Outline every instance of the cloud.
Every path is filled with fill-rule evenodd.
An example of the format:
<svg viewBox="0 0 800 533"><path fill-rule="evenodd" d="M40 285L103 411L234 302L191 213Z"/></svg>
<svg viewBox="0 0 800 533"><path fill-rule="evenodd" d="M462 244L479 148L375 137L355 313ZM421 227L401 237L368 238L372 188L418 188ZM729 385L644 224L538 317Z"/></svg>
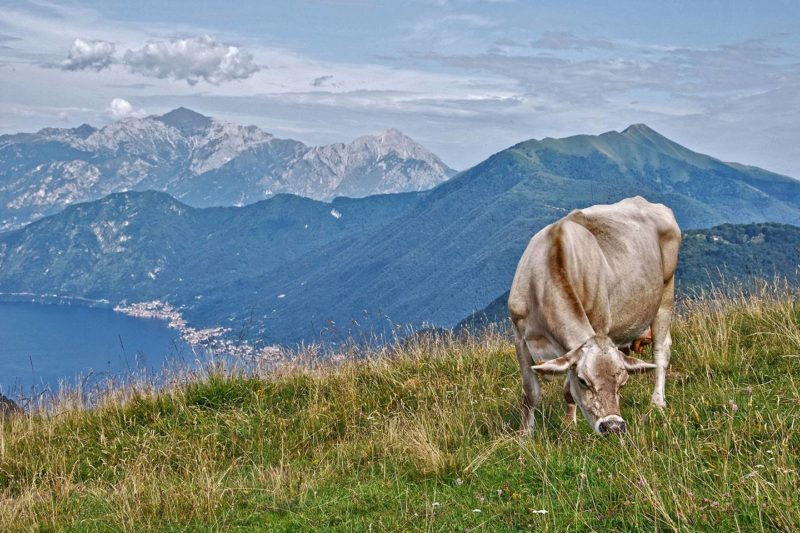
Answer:
<svg viewBox="0 0 800 533"><path fill-rule="evenodd" d="M133 72L156 78L165 79L185 80L189 85L194 85L203 80L216 85L223 82L248 78L260 69L253 61L253 56L235 46L222 43L206 35L192 38L151 41L147 43L139 50L127 50L123 57L123 63Z"/></svg>
<svg viewBox="0 0 800 533"><path fill-rule="evenodd" d="M107 111L113 119L120 119L131 116L138 117L144 116L145 112L141 109L135 109L133 105L127 100L120 98L113 98L110 103Z"/></svg>
<svg viewBox="0 0 800 533"><path fill-rule="evenodd" d="M133 73L161 79L185 80L189 85L195 85L201 80L217 85L223 82L248 78L261 68L253 62L252 55L235 46L220 42L207 35L178 39L149 41L141 49L127 49L120 59L115 56L116 48L114 43L102 40L75 39L68 53L68 58L57 65L60 69L70 71L90 70L101 71L116 63L120 63Z"/></svg>
<svg viewBox="0 0 800 533"><path fill-rule="evenodd" d="M430 36L430 32L456 28L460 29L467 28L478 29L487 28L491 28L499 26L499 22L489 17L471 13L451 13L434 18L427 17L418 21L412 25L411 29L415 36Z"/></svg>
<svg viewBox="0 0 800 533"><path fill-rule="evenodd" d="M103 70L111 65L114 60L115 47L114 43L102 40L87 40L76 38L73 43L68 53L67 59L61 62L59 66L62 70L74 71L91 69L97 71Z"/></svg>
<svg viewBox="0 0 800 533"><path fill-rule="evenodd" d="M310 83L311 86L316 87L321 87L331 80L332 80L334 76L332 75L324 75L313 79Z"/></svg>
<svg viewBox="0 0 800 533"><path fill-rule="evenodd" d="M551 50L583 50L584 48L613 49L614 45L610 41L603 39L586 39L577 37L570 32L560 31L547 31L542 34L540 38L531 43L531 47L535 48Z"/></svg>

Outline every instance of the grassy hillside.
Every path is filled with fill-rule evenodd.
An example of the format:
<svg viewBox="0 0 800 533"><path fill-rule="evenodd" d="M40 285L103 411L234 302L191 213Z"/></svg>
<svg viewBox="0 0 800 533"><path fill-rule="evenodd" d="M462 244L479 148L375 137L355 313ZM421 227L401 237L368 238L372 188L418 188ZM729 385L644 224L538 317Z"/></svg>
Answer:
<svg viewBox="0 0 800 533"><path fill-rule="evenodd" d="M723 281L744 280L755 277L771 277L776 276L788 279L791 283L800 284L800 226L767 223L763 224L735 225L727 224L704 230L690 230L684 233L679 268L677 275L684 289L695 288L705 288Z"/></svg>
<svg viewBox="0 0 800 533"><path fill-rule="evenodd" d="M549 531L621 529L632 531L675 530L796 530L800 525L800 431L800 306L796 295L788 294L692 303L674 327L674 355L667 388L669 406L663 413L648 406L652 378L634 375L623 392L623 413L633 430L625 439L596 437L581 419L577 428L564 427L560 383L546 383L538 433L530 440L517 436L519 387L513 348L500 334L468 339L424 339L369 360L313 369L296 365L271 378L217 373L176 384L161 393L114 390L95 410L85 410L67 398L49 413L0 422L0 530L118 530L122 531L233 530L389 530L498 531L528 528Z"/></svg>

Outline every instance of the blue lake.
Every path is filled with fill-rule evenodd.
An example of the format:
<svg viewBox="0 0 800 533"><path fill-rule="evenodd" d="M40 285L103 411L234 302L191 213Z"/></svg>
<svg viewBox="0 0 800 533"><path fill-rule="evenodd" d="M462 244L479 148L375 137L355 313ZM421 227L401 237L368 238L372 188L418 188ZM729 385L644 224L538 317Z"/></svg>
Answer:
<svg viewBox="0 0 800 533"><path fill-rule="evenodd" d="M134 318L106 309L27 303L0 303L0 392L9 394L56 387L59 383L74 384L81 378L98 379L108 375L123 376L137 370L149 369L157 371L168 361L192 360L191 348L180 340L177 331L167 328L166 323L160 320Z"/></svg>

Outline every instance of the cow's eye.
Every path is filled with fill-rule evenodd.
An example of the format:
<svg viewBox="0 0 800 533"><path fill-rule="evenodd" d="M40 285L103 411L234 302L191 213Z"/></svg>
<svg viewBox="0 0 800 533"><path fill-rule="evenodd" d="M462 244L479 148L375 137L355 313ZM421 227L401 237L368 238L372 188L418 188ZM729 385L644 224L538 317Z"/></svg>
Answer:
<svg viewBox="0 0 800 533"><path fill-rule="evenodd" d="M580 377L578 377L578 380L581 386L585 388L587 388L589 387L587 381L584 379Z"/></svg>

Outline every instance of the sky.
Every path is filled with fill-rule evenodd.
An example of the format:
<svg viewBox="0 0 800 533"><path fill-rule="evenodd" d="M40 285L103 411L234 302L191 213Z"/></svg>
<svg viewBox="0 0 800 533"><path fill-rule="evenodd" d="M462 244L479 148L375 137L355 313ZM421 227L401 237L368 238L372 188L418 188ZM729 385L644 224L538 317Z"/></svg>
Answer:
<svg viewBox="0 0 800 533"><path fill-rule="evenodd" d="M243 0L235 2L145 0L80 2L0 0L0 134L88 123L98 126L123 118L160 114L179 106L313 144L341 142L394 127L418 140L455 169L466 169L502 149L527 139L618 131L633 123L643 123L693 150L800 178L800 31L800 1L679 0L636 1L448 0L371 1L367 0Z"/></svg>

